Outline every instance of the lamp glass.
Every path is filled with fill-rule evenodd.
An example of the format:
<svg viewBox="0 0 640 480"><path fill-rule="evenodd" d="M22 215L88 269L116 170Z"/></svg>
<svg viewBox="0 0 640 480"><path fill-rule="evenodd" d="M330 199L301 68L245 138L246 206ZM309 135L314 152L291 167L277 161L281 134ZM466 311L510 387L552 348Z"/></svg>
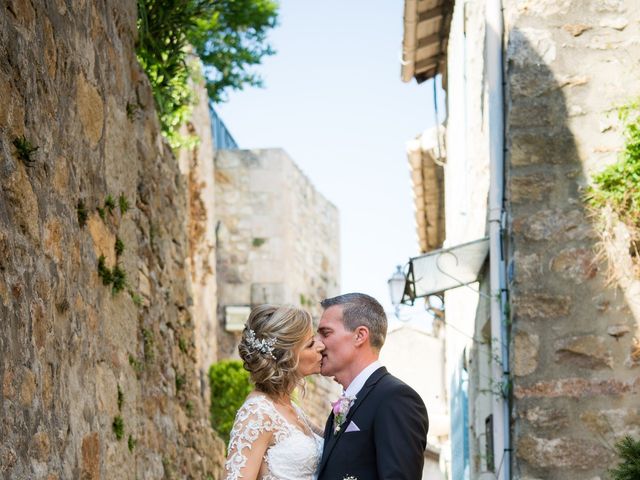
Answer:
<svg viewBox="0 0 640 480"><path fill-rule="evenodd" d="M405 288L406 279L401 266L397 266L396 270L388 281L390 297L392 305L396 307L401 303Z"/></svg>

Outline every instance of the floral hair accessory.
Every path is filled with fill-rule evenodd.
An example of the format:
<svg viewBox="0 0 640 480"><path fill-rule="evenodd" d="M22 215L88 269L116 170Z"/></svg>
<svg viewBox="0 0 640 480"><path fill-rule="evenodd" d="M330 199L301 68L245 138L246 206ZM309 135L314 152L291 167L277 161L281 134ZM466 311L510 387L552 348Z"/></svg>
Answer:
<svg viewBox="0 0 640 480"><path fill-rule="evenodd" d="M262 354L269 355L272 359L276 359L273 354L274 346L276 342L276 338L266 338L258 339L252 329L248 328L247 331L246 338L248 346Z"/></svg>
<svg viewBox="0 0 640 480"><path fill-rule="evenodd" d="M337 400L331 403L334 416L334 427L333 432L335 436L341 429L342 425L345 421L349 410L355 401L356 397L355 395L346 395L344 392Z"/></svg>

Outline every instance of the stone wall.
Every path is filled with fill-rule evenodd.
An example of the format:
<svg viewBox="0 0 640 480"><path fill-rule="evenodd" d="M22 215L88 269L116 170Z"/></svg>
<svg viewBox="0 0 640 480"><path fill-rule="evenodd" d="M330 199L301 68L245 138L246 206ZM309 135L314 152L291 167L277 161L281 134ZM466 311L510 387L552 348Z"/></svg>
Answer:
<svg viewBox="0 0 640 480"><path fill-rule="evenodd" d="M181 173L187 182L188 190L187 219L188 253L187 264L192 287L195 358L202 396L205 401L205 405L209 405L210 396L209 392L208 369L217 359L217 328L216 235L214 164L213 160L214 152L208 94L202 83L192 85L196 101L189 120L182 130L184 136L195 136L199 139L194 149L180 149L178 158ZM194 58L192 62L200 62Z"/></svg>
<svg viewBox="0 0 640 480"><path fill-rule="evenodd" d="M217 152L215 160L217 231L217 267L219 323L218 358L238 358L237 343L241 332L225 332L225 307L230 306L252 306L263 303L289 303L299 305L309 310L317 321L321 312L319 301L339 293L339 226L337 209L318 192L286 153L280 149L260 150L224 150ZM327 396L335 391L331 381L318 377L309 382L307 400L308 407L319 413L313 417L319 423L324 423L328 409Z"/></svg>
<svg viewBox="0 0 640 480"><path fill-rule="evenodd" d="M597 255L602 227L593 224L584 205L583 190L592 173L615 161L623 142L615 108L638 97L640 13L634 0L609 0L505 1L507 113L506 119L508 208L510 215L509 259L515 275L511 279L512 322L514 453L514 477L526 479L564 479L606 478L606 471L617 461L611 447L624 434L640 435L640 389L638 359L632 355L638 336L637 307L640 295L610 280L611 264ZM613 253L616 257L628 257L628 244Z"/></svg>
<svg viewBox="0 0 640 480"><path fill-rule="evenodd" d="M219 478L224 446L211 430L201 399L196 369L196 351L188 233L188 182L161 136L149 85L135 58L136 1L116 0L110 2L9 0L0 7L0 180L0 406L0 477L10 479L96 479ZM128 289L114 294L98 275L98 258L103 255L110 270L117 261L126 273ZM117 207L102 218L97 211L108 195L126 197L131 208L124 214ZM38 148L29 161L18 159L13 141L23 136ZM115 252L116 236L124 242L124 251L118 258ZM86 225L81 225L78 204L86 205ZM118 420L122 421L123 439L116 436Z"/></svg>

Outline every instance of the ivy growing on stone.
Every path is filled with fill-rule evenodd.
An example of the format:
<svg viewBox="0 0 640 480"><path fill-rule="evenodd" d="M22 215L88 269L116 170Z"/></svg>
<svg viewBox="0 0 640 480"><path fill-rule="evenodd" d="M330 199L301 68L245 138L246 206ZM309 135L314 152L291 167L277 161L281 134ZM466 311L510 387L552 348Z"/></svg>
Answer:
<svg viewBox="0 0 640 480"><path fill-rule="evenodd" d="M121 194L118 199L119 208L122 215L124 215L129 209L130 208L129 203L125 195Z"/></svg>
<svg viewBox="0 0 640 480"><path fill-rule="evenodd" d="M98 274L102 281L104 286L108 285L112 283L112 274L110 268L106 267L104 255L101 255L98 260Z"/></svg>
<svg viewBox="0 0 640 480"><path fill-rule="evenodd" d="M143 328L141 332L142 334L143 340L144 358L146 362L151 362L154 358L153 343L154 345L153 333L149 330Z"/></svg>
<svg viewBox="0 0 640 480"><path fill-rule="evenodd" d="M111 194L108 194L104 202L104 208L109 211L110 214L113 214L113 210L115 209L116 205L115 200Z"/></svg>
<svg viewBox="0 0 640 480"><path fill-rule="evenodd" d="M121 412L124 401L124 394L119 384L117 387L117 400L118 410Z"/></svg>
<svg viewBox="0 0 640 480"><path fill-rule="evenodd" d="M123 418L119 415L114 418L112 425L112 428L115 435L118 441L122 439L124 435L124 422Z"/></svg>
<svg viewBox="0 0 640 480"><path fill-rule="evenodd" d="M124 290L127 285L127 274L121 266L116 264L113 269L109 269L106 265L105 256L101 255L98 260L98 274L105 286L112 285L112 292L114 295Z"/></svg>
<svg viewBox="0 0 640 480"><path fill-rule="evenodd" d="M186 376L187 375L176 372L175 383L176 388L176 392L180 392L184 387L186 383Z"/></svg>
<svg viewBox="0 0 640 480"><path fill-rule="evenodd" d="M84 227L86 225L88 218L88 213L84 200L80 199L77 204L76 210L77 214L78 222L80 226L80 227Z"/></svg>
<svg viewBox="0 0 640 480"><path fill-rule="evenodd" d="M137 307L141 307L143 304L143 300L140 294L137 293L131 289L129 289L128 292L133 302Z"/></svg>
<svg viewBox="0 0 640 480"><path fill-rule="evenodd" d="M138 377L142 372L144 368L143 364L132 355L130 354L128 360L129 358L129 363L135 372Z"/></svg>
<svg viewBox="0 0 640 480"><path fill-rule="evenodd" d="M118 237L116 237L114 248L117 257L120 257L124 251L125 247L123 241Z"/></svg>
<svg viewBox="0 0 640 480"><path fill-rule="evenodd" d="M34 166L35 161L31 156L37 151L39 147L34 145L24 136L14 138L13 144L16 149L16 153L17 157L21 160L28 166Z"/></svg>

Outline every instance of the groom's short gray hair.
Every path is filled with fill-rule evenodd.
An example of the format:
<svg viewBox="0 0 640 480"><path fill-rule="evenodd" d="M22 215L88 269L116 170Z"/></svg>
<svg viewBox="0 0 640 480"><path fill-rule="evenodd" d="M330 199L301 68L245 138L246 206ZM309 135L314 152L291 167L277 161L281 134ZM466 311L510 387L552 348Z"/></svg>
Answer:
<svg viewBox="0 0 640 480"><path fill-rule="evenodd" d="M377 350L380 350L384 343L387 331L387 318L384 309L376 299L368 295L361 293L349 293L322 300L321 305L325 310L333 306L341 306L343 315L343 324L349 331L353 331L359 326L365 326L369 329L371 346Z"/></svg>

